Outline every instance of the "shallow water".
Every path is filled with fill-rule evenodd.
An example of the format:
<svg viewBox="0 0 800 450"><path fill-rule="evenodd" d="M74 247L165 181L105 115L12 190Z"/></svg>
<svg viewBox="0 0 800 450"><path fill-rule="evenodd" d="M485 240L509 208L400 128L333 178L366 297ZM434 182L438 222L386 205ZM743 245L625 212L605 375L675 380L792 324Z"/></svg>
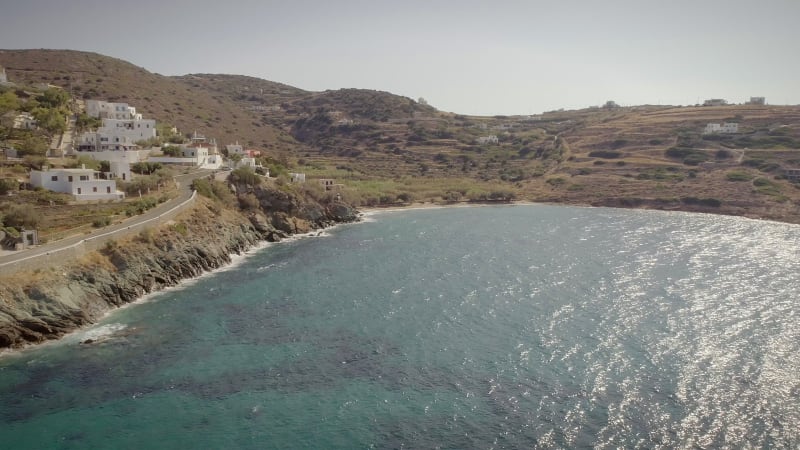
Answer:
<svg viewBox="0 0 800 450"><path fill-rule="evenodd" d="M796 301L800 283L800 227L721 216L532 205L404 211L376 214L369 222L332 229L327 236L268 246L236 265L108 316L103 322L59 342L0 357L0 440L5 448L235 447L240 448L376 448L685 447L797 447L800 443L800 307ZM90 336L97 344L78 344Z"/></svg>

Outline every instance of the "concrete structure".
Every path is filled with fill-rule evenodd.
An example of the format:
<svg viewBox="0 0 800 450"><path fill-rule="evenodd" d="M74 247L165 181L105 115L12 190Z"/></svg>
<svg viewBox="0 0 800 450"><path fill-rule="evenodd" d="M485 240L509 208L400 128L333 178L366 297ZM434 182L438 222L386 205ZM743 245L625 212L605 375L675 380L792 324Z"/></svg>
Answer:
<svg viewBox="0 0 800 450"><path fill-rule="evenodd" d="M0 83L7 83L8 81L6 72L4 67L0 66Z"/></svg>
<svg viewBox="0 0 800 450"><path fill-rule="evenodd" d="M723 106L727 105L727 101L723 99L707 99L706 101L705 99L703 106Z"/></svg>
<svg viewBox="0 0 800 450"><path fill-rule="evenodd" d="M708 123L704 130L703 129L703 134L733 134L738 133L738 123L725 123L721 124L717 123Z"/></svg>
<svg viewBox="0 0 800 450"><path fill-rule="evenodd" d="M36 171L30 171L30 182L32 186L39 187L56 192L71 194L79 201L104 200L116 200L124 198L124 193L116 189L116 181L112 180L102 179L99 172L92 169L83 168L79 169L60 169Z"/></svg>
<svg viewBox="0 0 800 450"><path fill-rule="evenodd" d="M793 181L800 181L800 169L785 169L785 175L788 180Z"/></svg>
<svg viewBox="0 0 800 450"><path fill-rule="evenodd" d="M490 136L486 136L478 137L476 141L478 145L495 144L499 143L499 138L495 135L488 135Z"/></svg>
<svg viewBox="0 0 800 450"><path fill-rule="evenodd" d="M123 181L130 181L132 178L130 163L126 161L109 161L109 168L108 177L114 179L120 179Z"/></svg>
<svg viewBox="0 0 800 450"><path fill-rule="evenodd" d="M290 175L291 182L296 183L304 183L306 180L306 175L303 173L292 173L288 174Z"/></svg>
<svg viewBox="0 0 800 450"><path fill-rule="evenodd" d="M39 244L38 234L38 230L29 230L23 229L20 231L18 236L14 236L0 229L0 246L1 248L19 251Z"/></svg>
<svg viewBox="0 0 800 450"><path fill-rule="evenodd" d="M333 186L335 185L335 180L333 179L319 179L319 181L320 185L324 187L327 191L328 190Z"/></svg>
<svg viewBox="0 0 800 450"><path fill-rule="evenodd" d="M750 97L750 100L746 103L749 105L766 105L766 102L765 97Z"/></svg>

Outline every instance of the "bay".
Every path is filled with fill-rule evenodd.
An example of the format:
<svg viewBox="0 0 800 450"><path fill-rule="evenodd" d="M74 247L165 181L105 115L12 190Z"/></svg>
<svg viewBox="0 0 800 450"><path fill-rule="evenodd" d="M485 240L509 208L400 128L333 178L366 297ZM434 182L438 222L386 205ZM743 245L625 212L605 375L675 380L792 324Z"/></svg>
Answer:
<svg viewBox="0 0 800 450"><path fill-rule="evenodd" d="M800 288L799 227L792 225L712 215L534 205L393 211L372 214L366 222L329 230L325 236L267 246L235 265L109 315L103 322L60 341L0 357L0 440L5 448L550 448L797 447L800 443L800 332L797 293Z"/></svg>

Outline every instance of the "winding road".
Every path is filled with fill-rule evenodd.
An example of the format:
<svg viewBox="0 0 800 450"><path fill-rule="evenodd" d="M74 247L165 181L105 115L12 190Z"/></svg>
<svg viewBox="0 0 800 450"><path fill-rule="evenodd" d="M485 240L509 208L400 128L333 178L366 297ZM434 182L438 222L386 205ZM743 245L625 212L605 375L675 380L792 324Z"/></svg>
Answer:
<svg viewBox="0 0 800 450"><path fill-rule="evenodd" d="M90 233L77 235L6 255L0 257L0 269L18 262L64 250L79 243L84 240L106 235L141 224L156 218L189 200L192 196L191 184L194 179L205 177L215 172L204 168L190 173L175 176L174 178L179 187L180 195L140 215L135 216L120 223L95 230Z"/></svg>

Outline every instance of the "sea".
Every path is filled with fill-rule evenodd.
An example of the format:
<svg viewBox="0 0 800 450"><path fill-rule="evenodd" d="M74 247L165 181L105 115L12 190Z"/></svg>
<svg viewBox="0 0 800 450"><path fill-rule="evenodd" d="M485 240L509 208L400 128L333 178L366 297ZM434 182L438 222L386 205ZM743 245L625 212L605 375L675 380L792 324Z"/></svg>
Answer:
<svg viewBox="0 0 800 450"><path fill-rule="evenodd" d="M0 355L0 447L4 449L176 448L467 449L574 448L800 448L800 226L706 214L532 205L390 210L366 215L362 222L254 250L232 265L113 312L97 324L50 343Z"/></svg>

